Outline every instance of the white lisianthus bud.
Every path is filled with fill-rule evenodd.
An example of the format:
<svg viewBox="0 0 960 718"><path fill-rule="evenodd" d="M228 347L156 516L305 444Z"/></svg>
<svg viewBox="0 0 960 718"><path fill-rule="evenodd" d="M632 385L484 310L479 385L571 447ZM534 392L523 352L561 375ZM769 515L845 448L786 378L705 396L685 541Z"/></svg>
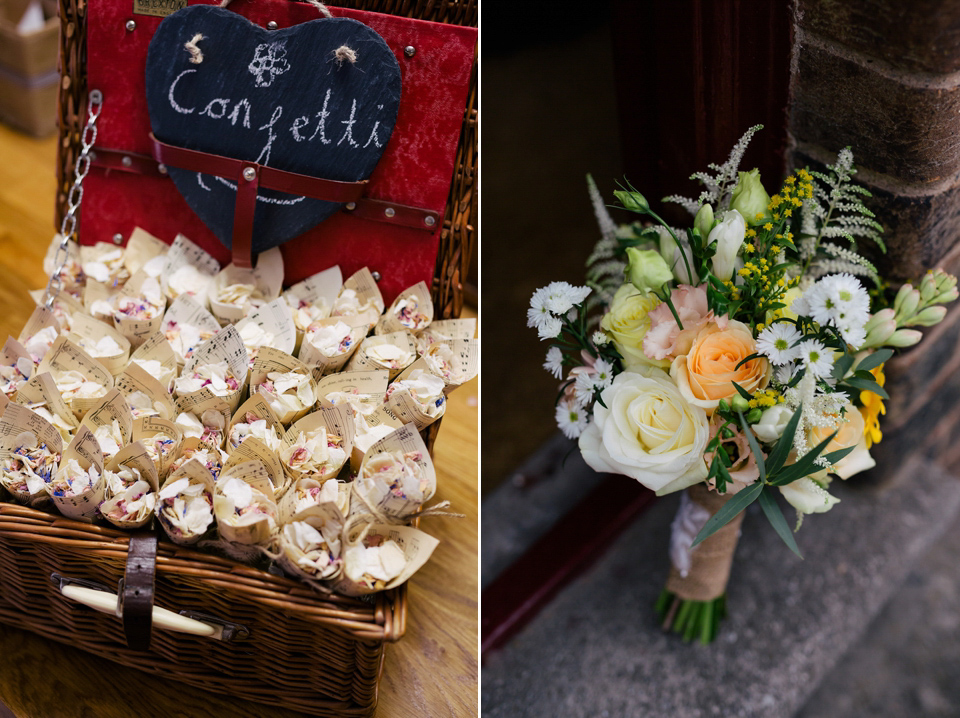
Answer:
<svg viewBox="0 0 960 718"><path fill-rule="evenodd" d="M902 348L912 346L918 343L922 338L922 334L920 331L907 329L899 329L893 333L891 337L884 342L891 347Z"/></svg>
<svg viewBox="0 0 960 718"><path fill-rule="evenodd" d="M778 440L782 435L794 411L785 405L779 404L764 410L758 422L752 425L752 429L755 435L762 441L768 443L772 443Z"/></svg>
<svg viewBox="0 0 960 718"><path fill-rule="evenodd" d="M731 210L724 214L724 219L709 233L708 244L717 242L716 253L712 260L713 274L722 281L730 280L733 275L737 256L744 241L746 228L744 219L737 210Z"/></svg>
<svg viewBox="0 0 960 718"><path fill-rule="evenodd" d="M796 509L804 514L817 513L822 513L830 510L839 500L832 496L821 486L811 478L805 477L784 486L780 487L781 492L786 500Z"/></svg>

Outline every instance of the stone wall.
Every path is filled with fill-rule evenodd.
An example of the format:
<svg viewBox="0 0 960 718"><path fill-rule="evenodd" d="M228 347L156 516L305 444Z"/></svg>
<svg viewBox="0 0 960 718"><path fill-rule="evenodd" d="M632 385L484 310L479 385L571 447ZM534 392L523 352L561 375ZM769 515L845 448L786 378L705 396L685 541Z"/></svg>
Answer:
<svg viewBox="0 0 960 718"><path fill-rule="evenodd" d="M867 203L883 226L888 255L877 258L883 274L899 282L917 278L936 265L956 274L960 267L960 5L950 0L796 0L795 47L792 70L792 99L789 129L793 165L820 165L833 160L840 149L850 145L859 170L858 179L875 195ZM894 398L882 426L886 438L873 452L883 468L874 472L880 479L895 472L903 456L915 450L935 457L950 468L960 468L960 307L953 306L943 324L928 331L921 345L887 365L888 386Z"/></svg>

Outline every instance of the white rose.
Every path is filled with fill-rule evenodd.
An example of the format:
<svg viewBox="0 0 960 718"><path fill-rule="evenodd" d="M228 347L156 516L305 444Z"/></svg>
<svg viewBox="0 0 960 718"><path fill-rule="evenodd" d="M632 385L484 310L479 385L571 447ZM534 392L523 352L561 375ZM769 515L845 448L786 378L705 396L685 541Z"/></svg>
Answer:
<svg viewBox="0 0 960 718"><path fill-rule="evenodd" d="M731 210L725 213L724 218L709 234L708 243L717 242L716 253L712 260L713 274L723 282L732 279L738 253L744 241L746 228L744 219L737 210Z"/></svg>
<svg viewBox="0 0 960 718"><path fill-rule="evenodd" d="M762 441L768 443L776 442L782 435L794 411L785 405L781 404L766 409L762 414L759 421L751 427L755 435Z"/></svg>
<svg viewBox="0 0 960 718"><path fill-rule="evenodd" d="M703 455L709 436L707 415L704 410L688 403L669 379L661 376L643 376L630 371L618 375L610 386L602 392L602 401L595 404L593 419L579 439L579 447L587 464L597 471L623 474L635 479L660 495L683 489L705 479L708 472Z"/></svg>
<svg viewBox="0 0 960 718"><path fill-rule="evenodd" d="M795 508L804 514L817 513L823 513L830 510L839 500L830 494L810 477L805 477L780 487L780 490L786 500ZM827 472L823 472L824 477Z"/></svg>

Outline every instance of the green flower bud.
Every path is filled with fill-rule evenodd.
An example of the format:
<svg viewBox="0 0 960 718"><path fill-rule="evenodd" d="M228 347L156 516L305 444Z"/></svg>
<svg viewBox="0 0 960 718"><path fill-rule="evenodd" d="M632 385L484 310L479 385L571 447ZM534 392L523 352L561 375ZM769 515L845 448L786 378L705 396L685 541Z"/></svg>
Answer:
<svg viewBox="0 0 960 718"><path fill-rule="evenodd" d="M658 289L668 282L673 281L673 273L658 251L654 250L640 250L634 247L628 247L626 251L628 259L628 265L626 269L626 279L634 285L639 291L646 293L653 289Z"/></svg>
<svg viewBox="0 0 960 718"><path fill-rule="evenodd" d="M622 190L614 191L614 195L622 204L626 209L643 214L646 214L649 210L649 204L643 195L638 192Z"/></svg>
<svg viewBox="0 0 960 718"><path fill-rule="evenodd" d="M896 318L900 324L912 317L916 312L920 304L921 298L921 292L911 288L911 290L905 293L904 298L900 303L899 308L896 309Z"/></svg>
<svg viewBox="0 0 960 718"><path fill-rule="evenodd" d="M749 407L748 401L738 394L732 398L731 405L734 411L741 412L747 411Z"/></svg>
<svg viewBox="0 0 960 718"><path fill-rule="evenodd" d="M914 291L911 283L907 283L902 285L897 294L893 306L895 311L899 312L901 306L911 292Z"/></svg>
<svg viewBox="0 0 960 718"><path fill-rule="evenodd" d="M731 408L729 402L725 399L721 399L718 404L718 411L723 412L729 412Z"/></svg>
<svg viewBox="0 0 960 718"><path fill-rule="evenodd" d="M886 342L887 345L892 347L901 348L912 346L918 343L922 337L921 331L906 329L900 329L893 333L891 337Z"/></svg>
<svg viewBox="0 0 960 718"><path fill-rule="evenodd" d="M759 170L755 168L749 172L738 172L739 180L732 194L730 209L736 209L750 225L756 225L764 223L769 217L768 205L770 204L770 198L761 183ZM759 213L762 217L757 219Z"/></svg>
<svg viewBox="0 0 960 718"><path fill-rule="evenodd" d="M923 326L932 326L941 322L944 318L947 311L945 307L939 306L930 306L915 315L911 320L907 322L907 326L912 326L916 325Z"/></svg>
<svg viewBox="0 0 960 718"><path fill-rule="evenodd" d="M945 304L956 300L960 294L955 286L951 288L935 297L932 303L939 304Z"/></svg>
<svg viewBox="0 0 960 718"><path fill-rule="evenodd" d="M707 238L712 230L714 221L714 214L712 206L706 202L699 210L696 215L694 222L694 227L699 230L701 238Z"/></svg>
<svg viewBox="0 0 960 718"><path fill-rule="evenodd" d="M760 408L754 408L746 415L746 419L748 423L753 424L759 422L762 416L763 412Z"/></svg>
<svg viewBox="0 0 960 718"><path fill-rule="evenodd" d="M867 336L865 341L861 347L863 349L882 346L888 342L897 329L897 325L894 319L881 320L867 329Z"/></svg>

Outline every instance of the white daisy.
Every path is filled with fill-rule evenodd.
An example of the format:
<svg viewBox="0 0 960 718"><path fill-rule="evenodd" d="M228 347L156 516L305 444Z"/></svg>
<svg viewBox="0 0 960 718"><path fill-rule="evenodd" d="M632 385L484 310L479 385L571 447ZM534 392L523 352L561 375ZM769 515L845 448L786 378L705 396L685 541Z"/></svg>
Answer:
<svg viewBox="0 0 960 718"><path fill-rule="evenodd" d="M588 423L589 419L588 412L565 399L559 402L556 408L555 416L558 426L565 436L570 439L576 439L582 434Z"/></svg>
<svg viewBox="0 0 960 718"><path fill-rule="evenodd" d="M540 288L533 293L530 303L530 307L527 311L527 323L528 327L536 328L539 330L545 321L552 317L548 304L548 300L546 288Z"/></svg>
<svg viewBox="0 0 960 718"><path fill-rule="evenodd" d="M556 314L562 314L584 301L591 291L590 287L576 287L566 282L553 282L544 288L547 299L547 305L550 311Z"/></svg>
<svg viewBox="0 0 960 718"><path fill-rule="evenodd" d="M810 307L805 294L801 296L795 299L789 308L791 312L799 316L810 317Z"/></svg>
<svg viewBox="0 0 960 718"><path fill-rule="evenodd" d="M541 340L556 338L561 333L562 327L562 323L561 319L557 317L549 316L541 322L537 328L538 330L538 335Z"/></svg>
<svg viewBox="0 0 960 718"><path fill-rule="evenodd" d="M811 375L820 378L828 376L830 374L833 364L833 358L832 351L827 349L822 343L815 339L809 339L802 342L799 346L801 353L801 358L804 366Z"/></svg>
<svg viewBox="0 0 960 718"><path fill-rule="evenodd" d="M575 403L579 406L583 407L589 404L594 398L595 380L594 375L583 372L577 374L574 386L574 391Z"/></svg>
<svg viewBox="0 0 960 718"><path fill-rule="evenodd" d="M594 367L595 370L594 381L595 386L602 389L607 387L612 383L613 377L613 367L611 363L599 357L595 362Z"/></svg>
<svg viewBox="0 0 960 718"><path fill-rule="evenodd" d="M791 362L778 368L775 375L776 381L783 385L788 385L793 379L798 369L796 362Z"/></svg>
<svg viewBox="0 0 960 718"><path fill-rule="evenodd" d="M808 303L811 317L821 325L831 324L838 327L852 328L865 325L869 318L870 297L857 278L849 274L841 273L820 278L804 295Z"/></svg>
<svg viewBox="0 0 960 718"><path fill-rule="evenodd" d="M546 370L557 379L561 379L563 372L563 354L559 347L553 346L548 350L545 361L543 365L544 369Z"/></svg>
<svg viewBox="0 0 960 718"><path fill-rule="evenodd" d="M610 338L602 331L598 330L592 333L591 339L592 343L597 347L604 346L610 342Z"/></svg>
<svg viewBox="0 0 960 718"><path fill-rule="evenodd" d="M845 342L856 350L865 342L867 333L864 324L858 323L838 325L838 329Z"/></svg>
<svg viewBox="0 0 960 718"><path fill-rule="evenodd" d="M758 352L768 357L774 365L782 365L800 359L800 348L794 345L801 339L801 334L793 323L786 322L777 322L762 330L757 338L756 346Z"/></svg>

